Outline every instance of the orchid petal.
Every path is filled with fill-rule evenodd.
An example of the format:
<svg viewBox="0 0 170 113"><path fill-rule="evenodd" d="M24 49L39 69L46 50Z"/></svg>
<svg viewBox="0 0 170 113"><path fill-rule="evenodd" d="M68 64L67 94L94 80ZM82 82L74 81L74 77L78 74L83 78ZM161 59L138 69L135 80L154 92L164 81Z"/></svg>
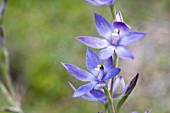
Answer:
<svg viewBox="0 0 170 113"><path fill-rule="evenodd" d="M106 5L110 6L111 5L114 3L114 0L84 0L87 2L95 6L99 6Z"/></svg>
<svg viewBox="0 0 170 113"><path fill-rule="evenodd" d="M94 89L98 90L106 86L106 82L104 81L100 81L102 82L98 82L95 86Z"/></svg>
<svg viewBox="0 0 170 113"><path fill-rule="evenodd" d="M88 93L94 86L96 83L97 82L91 82L89 83L84 85L78 88L74 93L73 97L78 97L83 96L83 95Z"/></svg>
<svg viewBox="0 0 170 113"><path fill-rule="evenodd" d="M105 96L105 93L103 91L99 90L92 89L90 92L91 94L97 98L100 98Z"/></svg>
<svg viewBox="0 0 170 113"><path fill-rule="evenodd" d="M116 21L121 22L123 22L123 18L121 12L119 11L116 15Z"/></svg>
<svg viewBox="0 0 170 113"><path fill-rule="evenodd" d="M83 99L91 101L99 101L97 100L99 99L94 96L89 92L87 94L82 96ZM93 90L93 89L92 88L92 90Z"/></svg>
<svg viewBox="0 0 170 113"><path fill-rule="evenodd" d="M145 113L150 113L152 111L148 109L147 109Z"/></svg>
<svg viewBox="0 0 170 113"><path fill-rule="evenodd" d="M106 5L110 6L111 5L114 3L114 0L94 0L100 4Z"/></svg>
<svg viewBox="0 0 170 113"><path fill-rule="evenodd" d="M105 76L103 76L102 80L104 81L110 79L114 77L118 74L120 74L118 73L122 70L119 68L114 68L108 72Z"/></svg>
<svg viewBox="0 0 170 113"><path fill-rule="evenodd" d="M66 64L62 63L62 64L73 76L82 81L90 81L95 80L95 76L94 76L90 73L82 69L71 64Z"/></svg>
<svg viewBox="0 0 170 113"><path fill-rule="evenodd" d="M113 31L115 29L119 29L119 35L121 36L128 33L130 30L131 29L130 26L129 26L123 22L118 22L114 21L113 24Z"/></svg>
<svg viewBox="0 0 170 113"><path fill-rule="evenodd" d="M83 95L82 98L86 99L84 100L94 101L98 101L98 99L89 93L86 94L88 95ZM76 91L76 88L71 84L73 83L68 82L70 86L71 86L74 91Z"/></svg>
<svg viewBox="0 0 170 113"><path fill-rule="evenodd" d="M108 46L107 48L100 51L98 56L100 56L98 57L102 60L105 60L112 56L114 52L115 47L113 46Z"/></svg>
<svg viewBox="0 0 170 113"><path fill-rule="evenodd" d="M115 98L121 95L121 93L122 95L125 87L125 82L123 77L121 76L116 76L114 80L114 82L112 92L112 97Z"/></svg>
<svg viewBox="0 0 170 113"><path fill-rule="evenodd" d="M140 113L136 111L132 111L134 112L130 112L133 113Z"/></svg>
<svg viewBox="0 0 170 113"><path fill-rule="evenodd" d="M98 101L98 98L94 97L91 97L84 95L83 94L82 98L89 101Z"/></svg>
<svg viewBox="0 0 170 113"><path fill-rule="evenodd" d="M95 13L95 19L96 27L100 35L107 39L108 40L110 40L112 32L112 28L110 24L105 18L100 15Z"/></svg>
<svg viewBox="0 0 170 113"><path fill-rule="evenodd" d="M100 61L98 57L92 50L88 49L87 48L86 55L86 65L88 69L92 72L100 63Z"/></svg>
<svg viewBox="0 0 170 113"><path fill-rule="evenodd" d="M104 60L104 71L107 72L112 69L113 65L113 61L112 56L108 58L109 59Z"/></svg>
<svg viewBox="0 0 170 113"><path fill-rule="evenodd" d="M146 34L147 33L139 32L131 32L126 35L120 38L119 44L117 45L123 45L123 46L131 44L143 38Z"/></svg>
<svg viewBox="0 0 170 113"><path fill-rule="evenodd" d="M95 37L87 36L80 36L76 39L80 41L86 45L93 48L99 49L107 47L109 44L109 42L107 40Z"/></svg>
<svg viewBox="0 0 170 113"><path fill-rule="evenodd" d="M100 90L98 90L92 89L90 92L92 95L98 99L98 101L104 104L107 103L108 100L107 99L104 92Z"/></svg>
<svg viewBox="0 0 170 113"><path fill-rule="evenodd" d="M115 49L116 54L121 58L126 59L134 59L134 57L132 53L130 52L131 51L126 48L122 46L117 46Z"/></svg>
<svg viewBox="0 0 170 113"><path fill-rule="evenodd" d="M101 4L95 1L89 0L84 0L87 2L91 4L92 5L97 6L101 6L105 4Z"/></svg>

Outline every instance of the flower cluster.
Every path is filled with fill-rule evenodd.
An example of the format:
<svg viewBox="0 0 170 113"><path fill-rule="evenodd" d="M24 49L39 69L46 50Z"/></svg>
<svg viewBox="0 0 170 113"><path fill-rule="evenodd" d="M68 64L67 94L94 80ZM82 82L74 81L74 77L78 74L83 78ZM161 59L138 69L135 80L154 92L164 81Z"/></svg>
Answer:
<svg viewBox="0 0 170 113"><path fill-rule="evenodd" d="M98 101L104 104L107 113L118 113L121 107L131 93L134 88L135 87L139 77L138 72L132 79L129 83L125 84L123 76L118 75L121 70L117 64L119 58L126 59L134 59L134 57L130 50L126 48L126 46L135 42L143 38L147 33L135 31L131 31L131 27L123 21L123 17L120 11L113 17L113 22L110 24L104 17L99 14L95 13L94 16L95 23L98 33L104 38L100 38L91 36L81 36L77 37L77 41L78 40L89 47L99 49L103 49L97 54L91 50L92 49L87 48L86 53L86 66L89 71L87 71L76 66L71 64L62 63L66 70L79 80L84 82L88 82L76 89L73 84L69 82L70 85L74 91L73 97L81 97L87 100L92 101ZM95 6L100 6L104 5L108 6L112 9L114 5L115 0L84 0L87 2ZM118 103L117 103L115 109L113 104L113 100L119 97ZM149 109L144 113L149 113L150 111ZM136 111L131 113L137 113Z"/></svg>

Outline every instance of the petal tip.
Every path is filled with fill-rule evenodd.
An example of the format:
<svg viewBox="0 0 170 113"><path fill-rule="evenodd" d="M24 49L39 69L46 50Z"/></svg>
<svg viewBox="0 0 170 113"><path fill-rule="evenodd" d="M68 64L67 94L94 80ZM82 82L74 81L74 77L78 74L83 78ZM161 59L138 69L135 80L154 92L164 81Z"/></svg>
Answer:
<svg viewBox="0 0 170 113"><path fill-rule="evenodd" d="M66 67L65 66L65 63L61 62L60 62L62 66Z"/></svg>

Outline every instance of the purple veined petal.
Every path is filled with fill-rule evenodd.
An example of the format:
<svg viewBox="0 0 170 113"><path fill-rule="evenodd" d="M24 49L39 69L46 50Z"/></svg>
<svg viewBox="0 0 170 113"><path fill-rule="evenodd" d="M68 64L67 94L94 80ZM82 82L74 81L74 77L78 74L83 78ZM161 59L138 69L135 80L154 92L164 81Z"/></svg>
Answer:
<svg viewBox="0 0 170 113"><path fill-rule="evenodd" d="M87 2L95 6L99 6L106 5L110 6L111 5L114 3L114 0L84 0Z"/></svg>
<svg viewBox="0 0 170 113"><path fill-rule="evenodd" d="M95 80L95 76L92 74L82 69L71 64L66 64L62 63L62 64L68 71L69 72L75 77L80 80L83 81L91 81Z"/></svg>
<svg viewBox="0 0 170 113"><path fill-rule="evenodd" d="M130 31L131 27L125 23L124 22L120 22L114 21L113 24L113 32L115 28L116 29L119 29L119 35L122 36L126 34Z"/></svg>
<svg viewBox="0 0 170 113"><path fill-rule="evenodd" d="M92 89L90 92L93 96L97 98L101 98L105 96L105 93L103 91L99 90Z"/></svg>
<svg viewBox="0 0 170 113"><path fill-rule="evenodd" d="M106 86L106 82L104 81L100 81L102 82L98 82L94 87L95 90L97 90L101 89Z"/></svg>
<svg viewBox="0 0 170 113"><path fill-rule="evenodd" d="M133 54L129 51L131 50L129 50L123 46L117 46L115 49L116 54L121 58L124 59L132 59L133 61L134 57Z"/></svg>
<svg viewBox="0 0 170 113"><path fill-rule="evenodd" d="M80 36L76 39L80 41L86 45L93 48L99 49L107 47L109 44L109 42L107 40L95 37L87 36Z"/></svg>
<svg viewBox="0 0 170 113"><path fill-rule="evenodd" d="M104 104L108 103L107 102L107 98L106 97L96 98L95 96L91 95L83 95L82 98L89 101L98 101ZM90 94L90 93L89 92L89 94Z"/></svg>
<svg viewBox="0 0 170 113"><path fill-rule="evenodd" d="M130 112L133 113L140 113L136 111L132 111L134 112Z"/></svg>
<svg viewBox="0 0 170 113"><path fill-rule="evenodd" d="M114 0L94 0L100 4L111 6L114 2Z"/></svg>
<svg viewBox="0 0 170 113"><path fill-rule="evenodd" d="M98 98L94 97L89 91L87 94L82 96L83 99L90 101L98 101ZM93 90L93 89L92 88L92 90Z"/></svg>
<svg viewBox="0 0 170 113"><path fill-rule="evenodd" d="M86 51L86 65L88 69L92 72L96 67L97 69L97 67L100 63L100 61L98 57L93 51L88 48Z"/></svg>
<svg viewBox="0 0 170 113"><path fill-rule="evenodd" d="M87 2L91 4L91 5L98 6L102 6L104 4L101 4L95 1L91 0L84 0Z"/></svg>
<svg viewBox="0 0 170 113"><path fill-rule="evenodd" d="M112 69L113 65L113 61L112 56L108 58L109 59L104 60L104 71L107 72Z"/></svg>
<svg viewBox="0 0 170 113"><path fill-rule="evenodd" d="M118 76L118 75L114 78L114 82L112 92L112 97L115 98L123 94L125 86L125 82L123 77L122 76Z"/></svg>
<svg viewBox="0 0 170 113"><path fill-rule="evenodd" d="M121 22L123 22L123 18L121 12L119 11L116 15L116 21Z"/></svg>
<svg viewBox="0 0 170 113"><path fill-rule="evenodd" d="M88 93L89 91L93 89L93 88L96 83L97 82L91 82L89 83L79 87L74 93L73 97L78 97L83 96L83 95Z"/></svg>
<svg viewBox="0 0 170 113"><path fill-rule="evenodd" d="M104 60L105 60L112 56L114 52L115 48L114 46L108 46L108 47L100 51L98 57L99 55L99 59Z"/></svg>
<svg viewBox="0 0 170 113"><path fill-rule="evenodd" d="M118 73L122 70L119 68L113 68L113 69L109 71L106 75L103 76L102 81L108 80L114 77L118 74L120 74Z"/></svg>
<svg viewBox="0 0 170 113"><path fill-rule="evenodd" d="M86 99L84 100L94 101L98 101L98 99L89 93L86 94L88 95L83 95L82 98ZM68 82L70 86L71 86L74 91L78 90L71 84L73 83Z"/></svg>
<svg viewBox="0 0 170 113"><path fill-rule="evenodd" d="M82 98L89 101L98 101L98 98L88 96L84 95L83 94Z"/></svg>
<svg viewBox="0 0 170 113"><path fill-rule="evenodd" d="M109 41L110 39L111 41L112 29L112 28L110 24L105 18L100 15L95 13L94 17L95 15L95 21L96 27L100 35L102 36Z"/></svg>
<svg viewBox="0 0 170 113"><path fill-rule="evenodd" d="M123 46L131 44L143 38L146 34L147 33L139 32L130 32L124 36L121 37L118 45L123 45Z"/></svg>
<svg viewBox="0 0 170 113"><path fill-rule="evenodd" d="M148 109L147 109L145 113L150 113L152 111Z"/></svg>
<svg viewBox="0 0 170 113"><path fill-rule="evenodd" d="M92 95L98 99L98 101L104 104L107 103L107 99L104 92L100 90L98 90L92 89L90 92Z"/></svg>

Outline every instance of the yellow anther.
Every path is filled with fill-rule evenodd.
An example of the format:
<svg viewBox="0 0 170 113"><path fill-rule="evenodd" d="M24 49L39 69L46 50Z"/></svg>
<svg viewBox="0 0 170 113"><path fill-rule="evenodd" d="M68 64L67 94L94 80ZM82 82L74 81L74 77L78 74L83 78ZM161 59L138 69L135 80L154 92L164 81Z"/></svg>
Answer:
<svg viewBox="0 0 170 113"><path fill-rule="evenodd" d="M119 33L119 29L115 28L117 29L114 29L114 33Z"/></svg>
<svg viewBox="0 0 170 113"><path fill-rule="evenodd" d="M103 69L103 66L102 65L98 65L97 68L99 69Z"/></svg>
<svg viewBox="0 0 170 113"><path fill-rule="evenodd" d="M96 67L100 69L101 67L101 65L99 65Z"/></svg>

